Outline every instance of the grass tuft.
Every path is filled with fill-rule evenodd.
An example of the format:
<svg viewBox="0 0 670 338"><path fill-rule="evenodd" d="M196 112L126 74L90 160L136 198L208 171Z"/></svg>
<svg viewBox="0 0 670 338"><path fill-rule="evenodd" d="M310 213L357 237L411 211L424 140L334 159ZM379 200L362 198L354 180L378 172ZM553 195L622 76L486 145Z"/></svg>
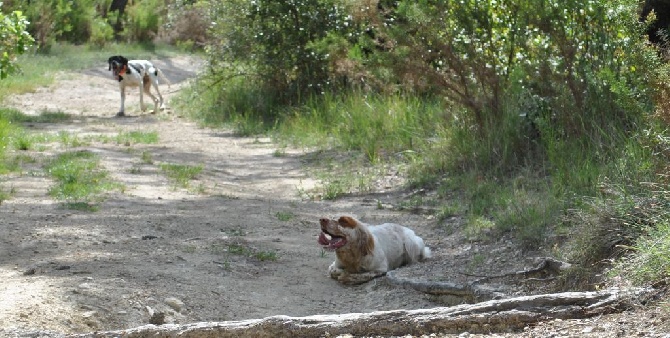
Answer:
<svg viewBox="0 0 670 338"><path fill-rule="evenodd" d="M89 205L102 200L101 194L106 191L118 188L118 185L111 181L108 176L108 173L99 167L97 156L89 151L68 151L57 156L46 165L45 169L50 176L56 180L56 184L49 189L49 194L59 200L65 201L67 207L71 207L80 210L95 210Z"/></svg>
<svg viewBox="0 0 670 338"><path fill-rule="evenodd" d="M203 169L203 165L194 166L177 164L163 163L159 165L161 169L166 175L176 186L184 188L188 188L190 185L190 181L194 179L201 173Z"/></svg>

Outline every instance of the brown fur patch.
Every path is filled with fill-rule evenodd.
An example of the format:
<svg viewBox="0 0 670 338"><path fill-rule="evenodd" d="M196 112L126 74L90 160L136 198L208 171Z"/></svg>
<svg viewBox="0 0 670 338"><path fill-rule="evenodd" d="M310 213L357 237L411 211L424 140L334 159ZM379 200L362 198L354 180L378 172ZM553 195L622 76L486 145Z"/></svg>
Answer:
<svg viewBox="0 0 670 338"><path fill-rule="evenodd" d="M368 231L366 227L359 226L360 223L355 219L351 217L347 216L343 216L339 218L338 223L340 226L357 230L356 233L357 234L355 239L347 239L355 242L355 246L359 249L361 254L364 256L372 253L374 249L374 240L372 234Z"/></svg>
<svg viewBox="0 0 670 338"><path fill-rule="evenodd" d="M359 246L361 252L364 256L373 253L375 244L374 239L372 235L368 230L364 231L363 228L360 228L358 241L359 240L358 246Z"/></svg>
<svg viewBox="0 0 670 338"><path fill-rule="evenodd" d="M347 216L343 216L339 218L338 222L340 226L348 228L355 228L358 226L358 222L354 219L351 217Z"/></svg>

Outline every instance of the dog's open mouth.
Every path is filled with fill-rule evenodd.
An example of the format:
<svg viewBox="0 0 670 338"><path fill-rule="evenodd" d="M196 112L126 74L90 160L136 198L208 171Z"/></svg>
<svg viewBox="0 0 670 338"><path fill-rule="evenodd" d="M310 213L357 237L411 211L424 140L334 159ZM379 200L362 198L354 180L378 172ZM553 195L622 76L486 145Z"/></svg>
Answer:
<svg viewBox="0 0 670 338"><path fill-rule="evenodd" d="M326 249L331 250L335 250L345 245L347 241L345 237L341 237L328 234L322 231L319 236L318 243Z"/></svg>

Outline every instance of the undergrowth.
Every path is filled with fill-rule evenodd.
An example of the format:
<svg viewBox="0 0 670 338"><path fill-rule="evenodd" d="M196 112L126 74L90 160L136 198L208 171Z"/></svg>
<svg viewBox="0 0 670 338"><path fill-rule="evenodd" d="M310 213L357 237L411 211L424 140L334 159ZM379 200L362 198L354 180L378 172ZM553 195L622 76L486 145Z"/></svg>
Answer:
<svg viewBox="0 0 670 338"><path fill-rule="evenodd" d="M49 194L55 198L64 201L69 208L78 209L86 209L95 210L95 203L100 201L100 194L106 191L113 189L116 185L109 177L107 172L100 167L98 156L89 151L68 151L58 155L45 165L45 170L57 183L49 189Z"/></svg>
<svg viewBox="0 0 670 338"><path fill-rule="evenodd" d="M207 125L230 126L242 135L263 133L272 135L277 142L310 149L306 162L322 185L311 192L301 191L301 195L316 199L336 199L347 194L372 192L375 181L382 179L390 166L407 178L404 188L429 189L437 192L437 200L411 202L430 206L440 221L453 216L463 218L465 235L474 240L494 241L509 233L523 250L544 252L578 264L566 276L565 288L593 289L601 282L600 273L612 266L611 262L650 244L636 241L655 227L642 227L625 220L625 216L649 205L622 202L638 199L649 191L642 182L656 182L659 164L653 149L660 148L658 138L664 139L664 132L651 127L630 129L627 124L647 126L647 121L640 119L598 121L601 129L570 131L577 137L566 137L566 132L551 126L551 116L539 114L532 118L519 114L519 110L528 109L519 98L527 94L520 88L507 93L504 118L483 133L474 128L460 106L441 99L407 94L379 95L354 91L338 95L325 94L319 97L312 97L295 106L280 106L267 110L268 103L258 89L247 91L252 84L234 81L208 88L197 82L181 99L188 101L196 93L207 93L198 109L190 111L190 117ZM591 108L594 112L612 110L611 103L594 100ZM243 96L233 95L245 91Z"/></svg>

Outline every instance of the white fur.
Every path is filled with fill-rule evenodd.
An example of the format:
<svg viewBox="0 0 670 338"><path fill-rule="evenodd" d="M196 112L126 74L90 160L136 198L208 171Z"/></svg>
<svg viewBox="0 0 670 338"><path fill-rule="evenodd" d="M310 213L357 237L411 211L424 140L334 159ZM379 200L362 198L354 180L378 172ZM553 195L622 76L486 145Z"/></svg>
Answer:
<svg viewBox="0 0 670 338"><path fill-rule="evenodd" d="M156 67L148 60L128 60L125 74L120 74L114 69L114 74L119 83L121 99L120 107L117 116L125 116L125 109L126 87L140 87L139 93L140 103L140 109L144 112L147 108L143 100L143 93L148 94L154 103L154 113L158 113L159 109L164 109L164 100L160 92L158 85L158 78L160 77L169 84L169 82L161 70ZM152 94L151 89L152 85L158 96L158 98ZM110 69L113 69L112 60L113 56L110 60ZM119 75L121 79L119 81Z"/></svg>
<svg viewBox="0 0 670 338"><path fill-rule="evenodd" d="M322 231L327 234L344 237L347 243L336 249L337 258L329 267L330 276L345 284L359 284L383 275L387 272L401 266L414 263L431 257L431 251L424 243L423 239L415 234L413 230L397 224L389 223L378 225L369 225L348 217L342 217L339 221L322 219L321 224ZM371 252L367 252L369 246L368 237L372 238L373 248ZM342 224L350 224L355 221L356 227L342 226Z"/></svg>

